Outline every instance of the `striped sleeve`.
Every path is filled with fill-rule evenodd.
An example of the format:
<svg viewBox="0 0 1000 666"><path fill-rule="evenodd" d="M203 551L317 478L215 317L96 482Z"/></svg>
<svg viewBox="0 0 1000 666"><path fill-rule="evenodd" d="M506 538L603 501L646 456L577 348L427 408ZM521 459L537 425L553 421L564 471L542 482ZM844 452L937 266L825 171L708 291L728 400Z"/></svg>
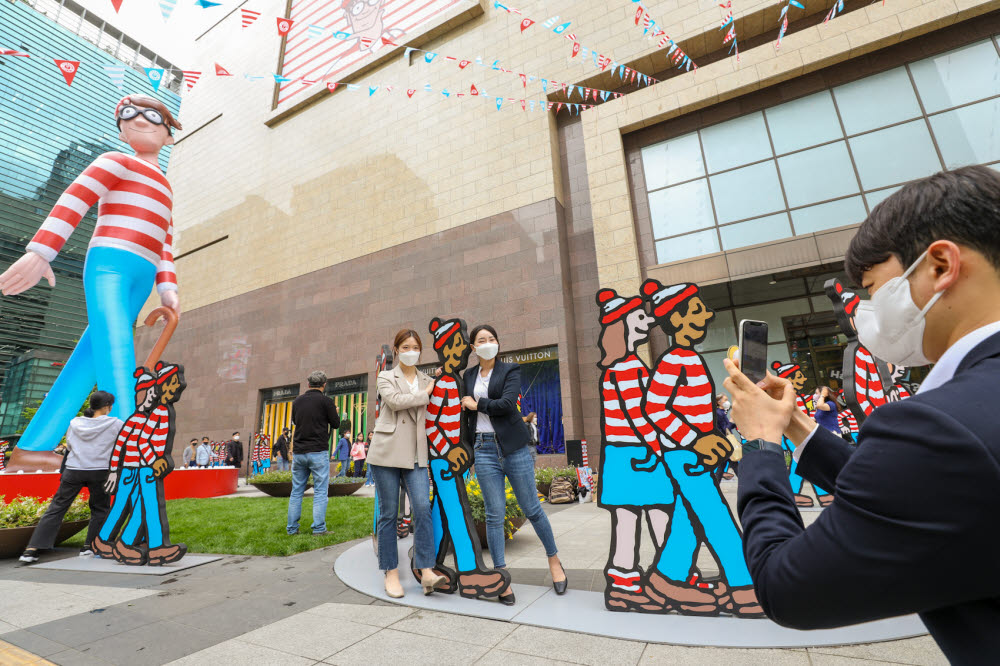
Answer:
<svg viewBox="0 0 1000 666"><path fill-rule="evenodd" d="M151 464L155 459L155 453L150 443L156 427L153 423L154 419L147 419L141 430L133 435L135 438L135 443L138 453L146 464Z"/></svg>
<svg viewBox="0 0 1000 666"><path fill-rule="evenodd" d="M611 376L621 404L625 407L625 414L634 432L656 453L660 453L661 449L654 426L648 421L642 409L642 399L643 393L649 381L648 373L642 368L630 368L623 373L615 372ZM640 363L637 359L635 363Z"/></svg>
<svg viewBox="0 0 1000 666"><path fill-rule="evenodd" d="M63 193L39 230L25 248L38 254L50 262L54 260L88 210L102 197L119 182L128 169L125 155L118 153L106 153L98 158L80 174Z"/></svg>
<svg viewBox="0 0 1000 666"><path fill-rule="evenodd" d="M171 219L168 227L166 236L163 243L158 270L156 277L157 292L162 294L163 292L172 290L177 292L177 280L172 248L174 229L173 224Z"/></svg>
<svg viewBox="0 0 1000 666"><path fill-rule="evenodd" d="M444 404L447 397L448 389L453 386L457 389L457 385L447 377L442 377L436 383L426 408L427 414L425 422L426 431L430 448L430 453L436 457L444 457L450 448L450 444L443 429L438 422L444 411Z"/></svg>
<svg viewBox="0 0 1000 666"><path fill-rule="evenodd" d="M683 364L672 362L669 354L658 365L649 385L643 407L645 415L657 431L664 436L662 442L667 448L686 447L694 443L697 433L669 406L680 381L680 375L683 370Z"/></svg>
<svg viewBox="0 0 1000 666"><path fill-rule="evenodd" d="M165 448L169 432L169 413L166 407L162 405L155 410L157 419L150 438L153 450L156 457L162 457L165 453Z"/></svg>
<svg viewBox="0 0 1000 666"><path fill-rule="evenodd" d="M110 471L116 472L120 466L123 453L127 442L133 429L134 416L129 418L125 425L121 428L112 451L110 462Z"/></svg>

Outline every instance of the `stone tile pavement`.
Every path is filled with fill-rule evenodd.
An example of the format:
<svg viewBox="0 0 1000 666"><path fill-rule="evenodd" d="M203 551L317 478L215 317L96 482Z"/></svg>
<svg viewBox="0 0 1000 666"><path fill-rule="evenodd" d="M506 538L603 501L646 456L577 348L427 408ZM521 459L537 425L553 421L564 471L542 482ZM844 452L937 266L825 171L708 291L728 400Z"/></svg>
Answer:
<svg viewBox="0 0 1000 666"><path fill-rule="evenodd" d="M800 664L847 665L867 663L934 665L947 662L929 637L866 645L793 650L689 648L599 637L383 604L348 588L332 573L333 562L357 541L285 558L226 556L222 560L165 577L97 573L84 579L72 572L16 567L11 560L0 561L0 665L28 663L83 664L205 664L211 666L277 664L377 664L403 662L408 666L423 664L719 664ZM600 589L607 548L608 515L593 504L546 506L573 588ZM529 526L508 543L507 557L516 583L549 583L541 546ZM725 483L724 490L732 503L736 483ZM711 560L701 559L706 576L712 574ZM805 513L807 522L819 513Z"/></svg>

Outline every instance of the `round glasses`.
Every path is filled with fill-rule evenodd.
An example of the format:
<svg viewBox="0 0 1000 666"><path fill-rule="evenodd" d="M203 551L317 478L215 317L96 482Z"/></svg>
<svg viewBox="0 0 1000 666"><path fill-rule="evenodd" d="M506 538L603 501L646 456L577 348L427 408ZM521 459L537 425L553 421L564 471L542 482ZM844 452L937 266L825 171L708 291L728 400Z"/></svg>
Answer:
<svg viewBox="0 0 1000 666"><path fill-rule="evenodd" d="M130 120L135 118L141 114L148 121L156 125L163 125L165 121L161 113L154 109L150 108L141 108L131 105L125 105L120 110L118 116L118 120Z"/></svg>

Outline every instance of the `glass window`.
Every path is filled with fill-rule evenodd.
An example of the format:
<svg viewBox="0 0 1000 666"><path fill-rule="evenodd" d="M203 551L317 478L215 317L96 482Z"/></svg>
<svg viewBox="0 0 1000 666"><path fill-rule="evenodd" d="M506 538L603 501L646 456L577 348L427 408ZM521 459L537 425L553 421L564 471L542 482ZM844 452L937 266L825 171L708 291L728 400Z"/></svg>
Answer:
<svg viewBox="0 0 1000 666"><path fill-rule="evenodd" d="M860 196L848 198L795 210L791 214L796 234L805 234L862 222L867 215L864 205Z"/></svg>
<svg viewBox="0 0 1000 666"><path fill-rule="evenodd" d="M713 173L768 158L773 156L762 113L756 112L701 130L701 132L709 173Z"/></svg>
<svg viewBox="0 0 1000 666"><path fill-rule="evenodd" d="M707 230L656 242L657 262L666 263L713 253L720 251L717 230L714 228Z"/></svg>
<svg viewBox="0 0 1000 666"><path fill-rule="evenodd" d="M705 175L698 133L694 132L674 139L656 144L642 149L642 160L647 190L652 191L671 184L689 180Z"/></svg>
<svg viewBox="0 0 1000 666"><path fill-rule="evenodd" d="M787 214L783 212L779 214L730 225L720 227L723 249L728 250L791 237L792 233Z"/></svg>
<svg viewBox="0 0 1000 666"><path fill-rule="evenodd" d="M930 113L1000 94L1000 60L992 40L986 40L911 64L910 69L926 113Z"/></svg>
<svg viewBox="0 0 1000 666"><path fill-rule="evenodd" d="M769 328L768 337L770 343L786 340L782 318L788 316L806 314L810 313L809 302L808 298L802 298L774 303L762 304L735 309L735 319L737 323L743 319L761 320L767 322Z"/></svg>
<svg viewBox="0 0 1000 666"><path fill-rule="evenodd" d="M901 188L901 186L896 186L872 192L865 193L865 198L867 202L869 209L873 209L876 205Z"/></svg>
<svg viewBox="0 0 1000 666"><path fill-rule="evenodd" d="M825 296L815 296L810 299L812 303L813 307L816 312L833 312L833 305L829 298Z"/></svg>
<svg viewBox="0 0 1000 666"><path fill-rule="evenodd" d="M649 195L649 199L654 238L676 235L711 226L715 223L707 180L703 179L656 191Z"/></svg>
<svg viewBox="0 0 1000 666"><path fill-rule="evenodd" d="M950 169L971 164L978 164L1000 159L1000 133L996 132L1000 125L1000 98L997 98L937 115L930 118L932 129L945 161L946 167Z"/></svg>
<svg viewBox="0 0 1000 666"><path fill-rule="evenodd" d="M775 153L778 155L844 137L829 90L818 93L782 104L765 111Z"/></svg>
<svg viewBox="0 0 1000 666"><path fill-rule="evenodd" d="M778 159L786 197L790 207L796 207L859 192L858 182L844 141L792 154Z"/></svg>
<svg viewBox="0 0 1000 666"><path fill-rule="evenodd" d="M905 68L900 67L834 88L834 94L845 131L850 135L875 129L920 116L921 112L912 84Z"/></svg>
<svg viewBox="0 0 1000 666"><path fill-rule="evenodd" d="M921 119L850 139L851 148L864 189L873 189L921 178L941 170L941 165L936 153L924 120Z"/></svg>
<svg viewBox="0 0 1000 666"><path fill-rule="evenodd" d="M774 161L769 161L711 177L712 194L719 224L775 212L786 208Z"/></svg>
<svg viewBox="0 0 1000 666"><path fill-rule="evenodd" d="M716 312L716 316L709 324L707 333L705 339L699 344L694 347L697 351L716 349L728 349L728 347L736 343L737 338L731 310L725 310L720 312Z"/></svg>

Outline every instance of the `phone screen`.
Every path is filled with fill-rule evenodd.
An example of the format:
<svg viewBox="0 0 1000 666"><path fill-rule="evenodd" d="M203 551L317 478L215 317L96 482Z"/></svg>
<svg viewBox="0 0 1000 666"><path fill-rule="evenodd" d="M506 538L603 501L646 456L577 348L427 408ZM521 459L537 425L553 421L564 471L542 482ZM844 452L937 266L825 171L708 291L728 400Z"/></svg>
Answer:
<svg viewBox="0 0 1000 666"><path fill-rule="evenodd" d="M740 326L740 352L741 370L755 384L766 377L768 329L766 322L750 320L742 320Z"/></svg>

